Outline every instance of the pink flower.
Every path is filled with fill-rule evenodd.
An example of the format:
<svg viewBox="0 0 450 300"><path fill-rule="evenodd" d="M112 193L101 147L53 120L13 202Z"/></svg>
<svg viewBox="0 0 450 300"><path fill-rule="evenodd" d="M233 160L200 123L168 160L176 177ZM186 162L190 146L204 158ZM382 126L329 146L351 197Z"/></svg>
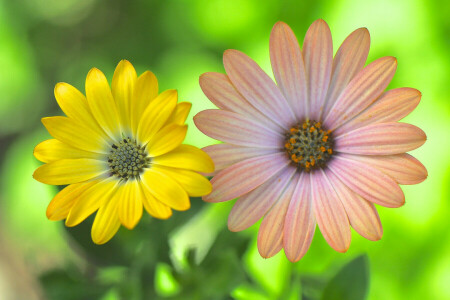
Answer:
<svg viewBox="0 0 450 300"><path fill-rule="evenodd" d="M396 71L397 61L392 57L382 57L364 67L370 46L369 31L364 28L357 29L346 38L333 59L332 38L326 21L317 20L307 30L302 51L293 32L286 23L276 22L270 37L270 58L277 85L251 58L236 50L227 50L224 54L224 66L227 74L205 73L200 78L200 84L207 97L221 109L201 111L194 119L197 126L203 133L224 143L203 148L214 160L217 169L212 180L213 192L202 199L209 202L221 202L238 198L229 216L228 226L231 231L242 231L264 217L258 232L258 250L263 257L271 257L283 248L289 261L298 261L308 250L317 224L329 245L338 252L346 252L351 240L350 226L368 240L379 240L382 235L382 228L375 204L387 207L401 207L405 201L404 194L398 184L417 184L427 178L427 171L421 163L406 152L420 147L426 140L426 134L416 126L397 122L411 112L419 103L422 94L411 88L399 88L384 92Z"/></svg>

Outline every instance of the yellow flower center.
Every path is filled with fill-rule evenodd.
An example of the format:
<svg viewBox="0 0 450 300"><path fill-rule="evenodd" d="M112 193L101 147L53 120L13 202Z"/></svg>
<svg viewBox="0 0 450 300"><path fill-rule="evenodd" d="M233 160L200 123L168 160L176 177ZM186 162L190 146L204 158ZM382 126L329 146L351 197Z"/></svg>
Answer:
<svg viewBox="0 0 450 300"><path fill-rule="evenodd" d="M333 143L330 131L324 130L320 122L316 122L312 120L308 120L291 128L286 135L286 139L285 148L288 155L294 164L296 164L299 168L308 172L313 169L324 167L331 157L333 152L332 147Z"/></svg>
<svg viewBox="0 0 450 300"><path fill-rule="evenodd" d="M122 180L135 179L144 171L144 169L150 167L150 156L149 158L146 149L145 151L145 146L137 145L135 140L128 138L122 140L118 143L116 143L111 146L111 153L108 157L108 161L111 171L111 176L116 176L121 178Z"/></svg>

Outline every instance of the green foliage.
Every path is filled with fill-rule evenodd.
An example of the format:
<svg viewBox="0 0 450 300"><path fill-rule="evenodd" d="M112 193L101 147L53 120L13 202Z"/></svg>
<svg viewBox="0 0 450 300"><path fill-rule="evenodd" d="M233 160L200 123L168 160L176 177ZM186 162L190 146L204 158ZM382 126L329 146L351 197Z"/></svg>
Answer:
<svg viewBox="0 0 450 300"><path fill-rule="evenodd" d="M328 282L323 291L321 300L361 300L366 299L369 283L369 274L368 259L366 255L361 255L352 260L346 265Z"/></svg>

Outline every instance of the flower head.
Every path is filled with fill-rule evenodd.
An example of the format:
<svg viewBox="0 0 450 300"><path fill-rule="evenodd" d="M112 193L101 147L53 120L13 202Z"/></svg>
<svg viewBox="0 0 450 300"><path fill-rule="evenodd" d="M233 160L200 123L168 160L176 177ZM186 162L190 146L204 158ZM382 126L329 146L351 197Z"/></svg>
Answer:
<svg viewBox="0 0 450 300"><path fill-rule="evenodd" d="M97 211L92 228L92 240L98 244L106 243L115 235L121 224L130 229L134 228L142 216L143 208L155 218L166 219L172 215L172 210L187 210L190 206L189 196L202 196L208 194L211 190L210 182L197 172L212 172L214 167L210 158L201 150L192 146L181 144L185 138L187 127L184 123L192 105L187 102L177 103L177 91L168 90L158 94L158 83L154 74L148 71L137 77L134 67L127 60L121 60L114 73L111 89L102 71L95 68L91 69L86 78L86 97L74 87L66 83L58 83L55 88L55 96L59 105L67 117L60 116L43 118L42 122L54 139L47 140L37 145L34 151L35 157L45 163L34 172L33 177L40 182L55 185L68 185L56 195L49 205L47 211L47 217L51 220L59 220L66 219L66 226L75 226Z"/></svg>
<svg viewBox="0 0 450 300"><path fill-rule="evenodd" d="M419 104L421 93L408 87L385 91L396 70L397 62L394 57L383 57L365 66L371 40L366 28L357 29L346 38L333 58L332 40L329 26L322 20L317 20L307 30L302 51L293 32L286 24L279 22L273 27L270 39L270 58L276 83L249 57L235 49L224 52L224 65L227 74L205 73L200 78L200 84L207 97L221 109L202 111L194 117L195 124L203 133L224 143L203 148L213 158L217 171L212 181L213 191L202 199L211 202L227 201L239 197L228 218L228 228L233 231L244 230L263 217L258 236L258 250L263 257L271 257L283 248L289 261L298 261L308 250L317 224L329 245L337 251L346 252L351 241L350 226L367 239L378 240L382 235L382 227L374 204L390 207L398 207L404 204L404 195L398 184L416 184L427 178L427 171L421 163L406 152L421 146L426 140L425 132L412 125L397 122L408 114Z"/></svg>

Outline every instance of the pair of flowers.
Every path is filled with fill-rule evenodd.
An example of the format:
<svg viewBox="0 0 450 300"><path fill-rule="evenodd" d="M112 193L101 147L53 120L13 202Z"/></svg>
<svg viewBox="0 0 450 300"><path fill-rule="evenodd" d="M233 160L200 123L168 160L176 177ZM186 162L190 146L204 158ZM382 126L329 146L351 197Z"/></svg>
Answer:
<svg viewBox="0 0 450 300"><path fill-rule="evenodd" d="M101 245L111 239L122 224L129 229L135 227L145 210L154 217L163 219L171 217L172 211L189 209L189 196L202 196L207 202L220 202L238 198L229 216L228 224L231 231L245 230L264 216L258 235L258 248L262 257L271 257L283 248L289 260L298 261L308 250L317 224L329 245L339 252L346 252L350 243L350 226L367 239L378 240L382 235L382 227L374 204L396 208L404 204L404 195L398 184L416 184L427 178L427 171L421 163L406 152L421 146L427 140L424 132L413 125L397 122L411 112L419 103L421 95L416 89L404 88L384 92L395 72L397 63L394 57L383 57L365 66L371 40L366 28L357 29L346 38L333 59L331 34L328 25L322 20L317 20L308 28L302 51L291 29L282 22L275 24L270 39L270 56L276 83L250 58L237 50L227 50L224 55L225 74L207 73L200 76L200 84L205 94L219 109L200 112L194 118L195 124L203 133L224 143L200 149L182 144L187 128L184 124L191 106L188 102L177 103L177 93L173 89L158 94L158 84L155 76L149 70L138 77L129 61L121 61L117 67L110 87L103 73L94 67L86 78L86 97L72 86L60 82L55 89L56 99L67 117L44 118L43 123L54 139L42 142L35 149L35 157L45 163L35 171L34 178L44 183L67 186L55 196L48 207L47 215L50 220L66 220L66 226L75 226L97 210L92 230L92 240ZM198 173L214 176L211 182Z"/></svg>

